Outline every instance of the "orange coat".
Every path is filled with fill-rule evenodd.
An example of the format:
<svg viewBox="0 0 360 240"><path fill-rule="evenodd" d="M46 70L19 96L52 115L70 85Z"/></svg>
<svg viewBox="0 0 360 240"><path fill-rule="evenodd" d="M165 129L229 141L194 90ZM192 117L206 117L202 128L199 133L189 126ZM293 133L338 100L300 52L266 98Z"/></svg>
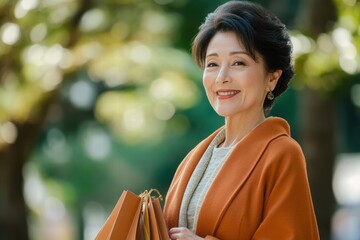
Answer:
<svg viewBox="0 0 360 240"><path fill-rule="evenodd" d="M271 240L318 240L319 236L308 183L305 160L301 149L297 142L291 138L289 126L285 120L276 117L272 117L261 124L242 140L237 145L226 161L213 182L204 200L199 213L196 234L207 239L236 240L264 239ZM219 130L218 130L204 140L188 154L179 166L176 172L166 197L164 213L169 228L178 226L179 212L183 195L192 173L204 152Z"/></svg>

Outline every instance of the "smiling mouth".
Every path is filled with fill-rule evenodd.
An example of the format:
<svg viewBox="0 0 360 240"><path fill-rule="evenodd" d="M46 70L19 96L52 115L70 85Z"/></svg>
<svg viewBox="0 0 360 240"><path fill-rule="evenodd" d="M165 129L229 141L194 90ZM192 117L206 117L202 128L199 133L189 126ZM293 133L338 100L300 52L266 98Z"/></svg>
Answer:
<svg viewBox="0 0 360 240"><path fill-rule="evenodd" d="M228 96L232 96L235 95L241 91L235 90L231 90L233 91L218 91L215 93L219 96L226 96L224 97Z"/></svg>

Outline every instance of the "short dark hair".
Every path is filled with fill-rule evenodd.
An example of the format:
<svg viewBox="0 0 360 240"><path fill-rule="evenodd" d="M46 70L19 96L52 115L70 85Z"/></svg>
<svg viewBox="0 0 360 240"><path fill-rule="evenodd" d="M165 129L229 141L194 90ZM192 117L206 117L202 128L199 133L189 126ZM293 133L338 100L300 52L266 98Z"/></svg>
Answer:
<svg viewBox="0 0 360 240"><path fill-rule="evenodd" d="M213 13L208 14L193 42L192 49L192 54L195 61L199 67L204 68L206 53L209 43L217 32L234 32L242 43L253 59L257 61L256 57L257 53L263 58L266 70L272 72L281 69L282 73L273 92L274 96L276 97L283 93L288 88L288 84L294 74L294 70L292 62L292 46L290 38L285 25L273 14L258 4L244 1L230 1L218 7ZM270 110L273 104L274 100L270 100L266 97L263 106L264 110Z"/></svg>

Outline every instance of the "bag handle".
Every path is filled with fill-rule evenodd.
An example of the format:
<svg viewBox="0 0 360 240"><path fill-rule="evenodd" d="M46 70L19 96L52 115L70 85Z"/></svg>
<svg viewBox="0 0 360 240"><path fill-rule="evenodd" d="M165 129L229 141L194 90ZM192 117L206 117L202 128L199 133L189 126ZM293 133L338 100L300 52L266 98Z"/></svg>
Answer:
<svg viewBox="0 0 360 240"><path fill-rule="evenodd" d="M151 236L150 230L149 213L149 209L148 211L150 200L151 202L151 198L156 198L150 195L154 192L158 194L157 199L161 200L162 201L163 199L161 193L156 189L152 189L148 191L146 189L142 194L138 195L141 197L142 201L142 206L143 224L143 228L144 240L150 240Z"/></svg>
<svg viewBox="0 0 360 240"><path fill-rule="evenodd" d="M157 198L162 201L163 199L163 198L159 190L156 189L152 189L148 191L146 189L141 195L140 193L140 197L144 200L142 201L147 201L151 198L149 197L154 197L150 195L154 192L157 193L158 197L157 195Z"/></svg>

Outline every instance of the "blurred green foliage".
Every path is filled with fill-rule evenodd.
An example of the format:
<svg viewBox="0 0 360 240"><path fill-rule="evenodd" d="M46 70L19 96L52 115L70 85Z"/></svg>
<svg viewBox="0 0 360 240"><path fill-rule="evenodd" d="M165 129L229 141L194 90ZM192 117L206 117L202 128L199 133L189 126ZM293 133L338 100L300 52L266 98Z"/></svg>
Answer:
<svg viewBox="0 0 360 240"><path fill-rule="evenodd" d="M338 95L337 93L343 93L343 88L352 85L353 76L359 72L359 68L360 57L359 53L360 49L360 4L355 0L336 0L337 13L338 21L328 26L332 26L327 33L321 33L315 40L312 37L298 31L293 31L292 38L294 46L294 53L296 60L296 72L298 76L297 80L297 85L306 85L311 88L327 94Z"/></svg>
<svg viewBox="0 0 360 240"><path fill-rule="evenodd" d="M45 199L54 198L63 203L78 227L74 230L76 238L82 238L87 224L84 209L91 201L104 205L106 214L111 210L123 189L128 189L138 193L150 188L157 188L165 195L176 167L188 151L211 131L222 125L223 120L214 114L202 90L201 81L201 71L195 67L190 55L191 41L204 17L218 5L227 1L153 0L19 0L0 2L0 133L0 150L5 149L16 140L17 130L15 123L38 121L37 117L41 107L48 106L44 127L36 143L36 147L24 171L25 180L25 197L32 214L33 229L39 225L44 217ZM339 91L345 80L359 71L360 27L360 4L355 0L337 1L340 19L332 31L313 39L299 32L293 32L298 75L296 87L306 84L317 89L328 91ZM296 126L296 93L291 88L276 105L272 114L285 117ZM286 24L292 26L299 1L275 1L261 1L264 5L274 10ZM38 230L32 230L33 239L41 239ZM311 76L311 82L304 81L303 75ZM327 75L326 82L315 80ZM43 192L34 198L34 191ZM297 136L297 128L292 130Z"/></svg>

